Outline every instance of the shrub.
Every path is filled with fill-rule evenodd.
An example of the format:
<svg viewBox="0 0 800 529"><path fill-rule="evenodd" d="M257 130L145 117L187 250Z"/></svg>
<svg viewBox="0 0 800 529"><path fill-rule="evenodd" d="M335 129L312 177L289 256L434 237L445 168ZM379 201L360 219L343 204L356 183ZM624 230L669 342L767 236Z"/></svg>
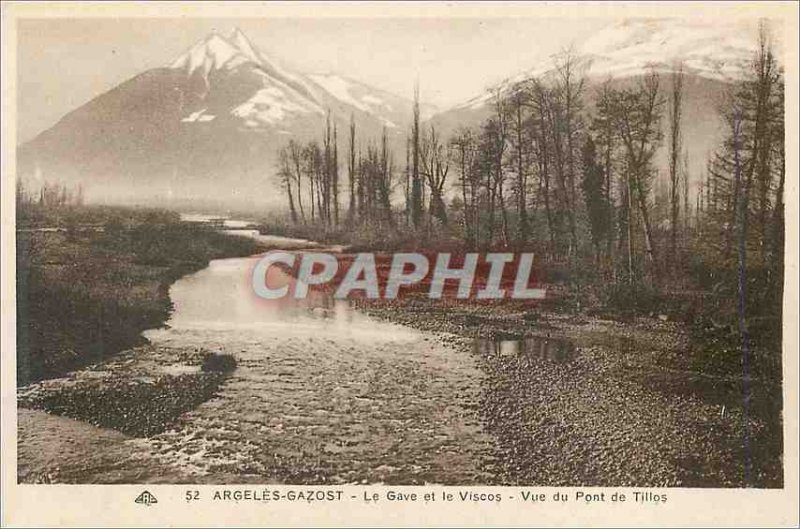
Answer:
<svg viewBox="0 0 800 529"><path fill-rule="evenodd" d="M234 370L237 364L235 359L232 355L226 354L221 354L209 353L204 359L201 368L203 372L211 372L226 373Z"/></svg>

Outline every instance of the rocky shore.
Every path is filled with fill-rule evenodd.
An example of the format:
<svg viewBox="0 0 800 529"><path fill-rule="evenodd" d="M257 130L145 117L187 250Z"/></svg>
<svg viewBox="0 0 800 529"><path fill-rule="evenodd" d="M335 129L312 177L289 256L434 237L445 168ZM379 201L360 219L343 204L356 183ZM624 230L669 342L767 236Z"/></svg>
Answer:
<svg viewBox="0 0 800 529"><path fill-rule="evenodd" d="M121 353L111 360L69 373L63 377L33 383L18 390L20 454L18 476L21 482L39 481L60 482L83 478L88 466L80 460L70 465L66 460L55 466L47 465L46 460L63 450L66 454L75 450L76 443L121 443L131 438L152 436L174 426L182 414L213 397L219 386L235 368L233 357L197 350L178 350L145 346ZM68 431L82 431L92 439L87 440L84 435L69 436ZM55 434L49 439L43 438L42 433ZM57 421L52 416L63 418Z"/></svg>
<svg viewBox="0 0 800 529"><path fill-rule="evenodd" d="M755 379L750 382L751 400L746 414L743 409L741 377L706 374L691 369L694 347L683 324L656 317L643 317L625 323L528 305L503 303L437 302L417 296L392 301L358 300L359 307L370 315L437 334L438 339L477 356L484 374L479 411L484 428L496 439L496 456L503 484L567 486L572 485L718 487L782 487L781 385L767 379Z"/></svg>

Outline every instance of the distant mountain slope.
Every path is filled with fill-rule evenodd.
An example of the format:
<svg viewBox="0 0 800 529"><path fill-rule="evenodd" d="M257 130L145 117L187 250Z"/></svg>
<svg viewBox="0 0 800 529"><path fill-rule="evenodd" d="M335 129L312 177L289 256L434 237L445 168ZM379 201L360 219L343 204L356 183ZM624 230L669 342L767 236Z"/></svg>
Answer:
<svg viewBox="0 0 800 529"><path fill-rule="evenodd" d="M583 73L590 82L602 81L610 77L618 79L637 76L652 70L663 73L672 72L677 64L682 64L685 74L728 83L738 79L754 51L756 39L755 29L746 25L741 27L731 23L722 23L711 25L683 19L630 19L610 24L587 38L571 52L581 60ZM545 77L553 72L553 61L546 61L541 64L517 74L497 84L493 89L503 90L525 79ZM490 98L490 93L486 91L447 111L482 108Z"/></svg>
<svg viewBox="0 0 800 529"><path fill-rule="evenodd" d="M590 36L572 51L579 63L579 73L586 79L585 96L591 110L599 84L611 78L612 87L628 86L638 81L645 73L653 70L661 74L661 87L666 97L670 86L670 73L681 63L685 74L684 89L684 144L689 151L690 171L696 175L703 171L708 153L718 145L722 124L718 110L720 98L741 75L755 48L756 36L754 28L741 28L738 32L729 24L710 25L675 19L634 19L610 24L600 31ZM444 135L450 134L459 127L476 127L491 114L493 93L506 93L519 82L534 78L545 80L555 74L553 60L519 73L461 104L433 116L430 121ZM659 162L666 158L665 152L661 152Z"/></svg>

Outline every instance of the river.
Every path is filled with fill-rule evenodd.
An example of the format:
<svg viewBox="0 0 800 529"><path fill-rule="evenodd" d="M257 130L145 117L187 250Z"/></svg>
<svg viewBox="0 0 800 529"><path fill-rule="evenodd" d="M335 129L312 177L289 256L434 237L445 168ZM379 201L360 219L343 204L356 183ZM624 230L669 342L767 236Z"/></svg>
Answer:
<svg viewBox="0 0 800 529"><path fill-rule="evenodd" d="M482 374L471 355L446 346L427 333L373 319L351 308L346 300L336 300L315 291L305 300L284 299L267 301L253 295L249 276L259 256L212 261L207 268L176 281L169 291L175 309L165 328L144 333L153 345L172 348L199 348L235 356L238 366L218 391L218 395L183 416L175 429L136 442L178 473L219 481L252 479L317 483L485 483L487 465L490 461L490 439L482 430L476 413ZM273 266L267 281L273 286L294 280ZM243 229L238 235L255 235Z"/></svg>

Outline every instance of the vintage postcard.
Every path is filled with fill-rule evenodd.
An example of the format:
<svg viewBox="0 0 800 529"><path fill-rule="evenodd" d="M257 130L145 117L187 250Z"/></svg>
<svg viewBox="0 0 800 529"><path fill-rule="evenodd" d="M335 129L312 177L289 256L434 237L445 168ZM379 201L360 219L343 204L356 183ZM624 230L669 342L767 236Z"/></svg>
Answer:
<svg viewBox="0 0 800 529"><path fill-rule="evenodd" d="M798 526L797 339L797 3L148 3L28 3L3 2L2 299L2 514L4 526Z"/></svg>

